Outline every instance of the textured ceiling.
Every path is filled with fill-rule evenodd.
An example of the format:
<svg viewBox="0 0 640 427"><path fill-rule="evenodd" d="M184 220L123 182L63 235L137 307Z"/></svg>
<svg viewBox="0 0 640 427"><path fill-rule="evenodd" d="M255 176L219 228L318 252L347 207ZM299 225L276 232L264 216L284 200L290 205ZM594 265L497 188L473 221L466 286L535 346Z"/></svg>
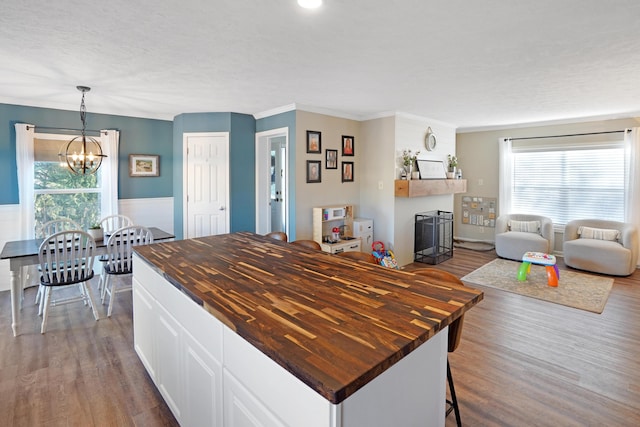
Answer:
<svg viewBox="0 0 640 427"><path fill-rule="evenodd" d="M80 84L93 87L86 100L88 111L139 117L171 119L177 114L195 112L232 112L255 114L293 104L305 109L331 112L356 119L365 119L397 111L444 122L465 129L592 117L628 117L640 112L640 3L636 0L483 0L325 0L323 8L311 12L298 7L295 0L192 0L170 1L3 0L0 16L0 103L78 110L81 94L74 87Z"/></svg>

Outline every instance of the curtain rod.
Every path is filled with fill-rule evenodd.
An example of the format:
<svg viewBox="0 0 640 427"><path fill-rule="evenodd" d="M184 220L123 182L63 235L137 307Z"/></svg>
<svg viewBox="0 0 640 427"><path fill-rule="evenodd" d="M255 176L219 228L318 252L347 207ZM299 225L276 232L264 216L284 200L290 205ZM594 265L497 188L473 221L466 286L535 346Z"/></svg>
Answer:
<svg viewBox="0 0 640 427"><path fill-rule="evenodd" d="M75 132L80 133L83 131L80 129L60 128L54 127L32 126L27 126L27 130L28 130L33 127L34 131L42 130L52 130L68 132ZM90 130L86 129L85 133L91 132L99 135L103 132L99 130ZM103 133L108 134L107 130Z"/></svg>
<svg viewBox="0 0 640 427"><path fill-rule="evenodd" d="M604 131L600 132L582 133L573 134L557 135L542 136L530 137L508 138L506 138L512 141L520 140L541 139L549 138L568 137L581 136L598 135L602 134L623 133L630 130L617 130L615 131Z"/></svg>

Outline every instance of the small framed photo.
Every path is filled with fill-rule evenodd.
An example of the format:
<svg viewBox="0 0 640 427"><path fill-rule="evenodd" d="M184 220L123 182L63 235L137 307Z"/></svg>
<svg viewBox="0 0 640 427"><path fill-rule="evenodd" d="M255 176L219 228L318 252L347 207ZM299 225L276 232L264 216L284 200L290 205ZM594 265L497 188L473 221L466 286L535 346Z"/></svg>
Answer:
<svg viewBox="0 0 640 427"><path fill-rule="evenodd" d="M152 177L159 176L159 155L131 154L129 156L129 177Z"/></svg>
<svg viewBox="0 0 640 427"><path fill-rule="evenodd" d="M353 136L347 136L343 135L342 138L342 156L354 156L354 145L355 141Z"/></svg>
<svg viewBox="0 0 640 427"><path fill-rule="evenodd" d="M321 154L321 132L317 131L312 131L306 130L307 138L307 153L316 153Z"/></svg>
<svg viewBox="0 0 640 427"><path fill-rule="evenodd" d="M306 183L321 183L321 160L308 160L307 162Z"/></svg>
<svg viewBox="0 0 640 427"><path fill-rule="evenodd" d="M342 162L342 182L353 182L354 180L354 162Z"/></svg>
<svg viewBox="0 0 640 427"><path fill-rule="evenodd" d="M338 150L328 149L326 151L326 161L325 168L328 169L337 169L337 160Z"/></svg>

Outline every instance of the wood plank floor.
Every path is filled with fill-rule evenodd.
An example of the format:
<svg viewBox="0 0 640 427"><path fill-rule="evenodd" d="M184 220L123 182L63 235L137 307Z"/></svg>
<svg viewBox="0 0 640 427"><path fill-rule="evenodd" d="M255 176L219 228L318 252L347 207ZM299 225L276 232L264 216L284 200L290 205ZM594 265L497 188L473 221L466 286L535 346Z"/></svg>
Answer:
<svg viewBox="0 0 640 427"><path fill-rule="evenodd" d="M640 270L625 278L616 278L608 301L602 314L597 314L485 287L476 286L485 292L484 300L466 314L462 340L456 352L450 354L450 362L460 406L463 425L470 426L640 426ZM496 257L495 251L480 252L458 249L451 260L437 266L461 277ZM446 427L455 426L455 418L452 413L447 419ZM559 269L567 269L559 257Z"/></svg>
<svg viewBox="0 0 640 427"><path fill-rule="evenodd" d="M465 426L640 426L640 271L626 278L617 278L604 311L600 315L488 288L482 288L486 297L466 315L462 341L456 352L449 356ZM36 288L26 290L21 336L13 338L10 327L11 317L9 291L0 293L0 425L25 426L111 425L172 426L177 423L149 378L133 349L131 295L119 294L112 318L95 322L87 308L76 304L53 308L46 335L39 334L40 320L32 303ZM495 253L456 249L454 258L436 266L461 277L495 258ZM446 427L456 425L452 413L447 420ZM406 268L426 266L415 264Z"/></svg>

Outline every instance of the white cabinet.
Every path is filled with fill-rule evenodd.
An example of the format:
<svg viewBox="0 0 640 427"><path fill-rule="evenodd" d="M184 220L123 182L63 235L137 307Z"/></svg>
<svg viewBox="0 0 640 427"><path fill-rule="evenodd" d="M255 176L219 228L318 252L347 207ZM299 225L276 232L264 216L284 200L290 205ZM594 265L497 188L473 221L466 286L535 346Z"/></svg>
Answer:
<svg viewBox="0 0 640 427"><path fill-rule="evenodd" d="M185 396L183 420L183 426L223 426L222 402L223 398L221 389L222 379L222 367L219 361L215 360L193 336L185 331L183 335L185 349L184 354L185 382L184 386Z"/></svg>
<svg viewBox="0 0 640 427"><path fill-rule="evenodd" d="M223 399L222 378L222 326L220 322L152 270L147 264L136 257L133 284L134 328L134 348L165 401L180 424L184 426L223 426L222 403ZM199 326L193 331L189 330L195 323Z"/></svg>
<svg viewBox="0 0 640 427"><path fill-rule="evenodd" d="M227 427L286 427L252 394L234 377L226 369L224 372L224 392L225 396L224 419L224 425Z"/></svg>
<svg viewBox="0 0 640 427"><path fill-rule="evenodd" d="M167 312L162 305L156 304L155 311L157 315L155 326L154 334L156 361L156 385L174 414L178 420L182 419L183 398L182 389L180 382L181 377L181 373L180 353L173 350L180 347L180 342L181 328L177 321Z"/></svg>
<svg viewBox="0 0 640 427"><path fill-rule="evenodd" d="M154 361L153 340L152 335L148 332L152 330L155 317L155 313L153 309L155 301L147 291L137 281L135 277L133 280L133 304L136 308L133 312L134 346L135 350L149 374L154 379L157 375L155 370L156 366Z"/></svg>

